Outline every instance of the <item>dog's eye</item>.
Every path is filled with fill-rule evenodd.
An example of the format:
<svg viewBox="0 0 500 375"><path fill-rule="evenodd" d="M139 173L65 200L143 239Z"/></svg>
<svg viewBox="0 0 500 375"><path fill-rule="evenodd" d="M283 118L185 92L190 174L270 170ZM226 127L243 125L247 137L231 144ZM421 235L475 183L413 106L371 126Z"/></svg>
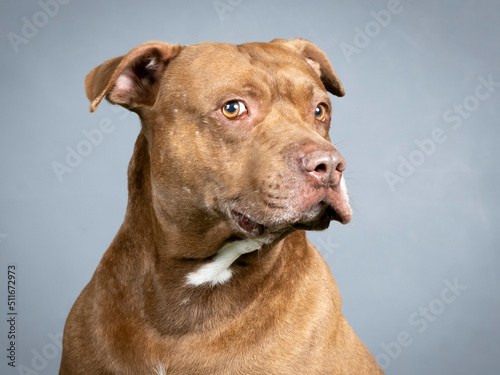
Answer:
<svg viewBox="0 0 500 375"><path fill-rule="evenodd" d="M226 117L230 119L234 119L242 115L243 114L247 113L247 109L245 105L242 101L238 101L234 100L234 101L227 102L222 108L222 112Z"/></svg>
<svg viewBox="0 0 500 375"><path fill-rule="evenodd" d="M326 109L325 105L321 104L320 104L316 107L315 111L315 115L316 119L323 122L326 116Z"/></svg>

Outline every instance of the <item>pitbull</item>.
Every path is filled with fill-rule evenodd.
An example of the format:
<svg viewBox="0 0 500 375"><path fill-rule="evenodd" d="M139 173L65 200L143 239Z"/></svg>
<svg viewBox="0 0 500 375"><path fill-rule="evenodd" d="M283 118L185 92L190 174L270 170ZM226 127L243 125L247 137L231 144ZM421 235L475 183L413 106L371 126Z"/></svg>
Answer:
<svg viewBox="0 0 500 375"><path fill-rule="evenodd" d="M381 368L347 323L341 311L341 296L325 261L306 238L305 230L325 230L333 219L345 225L352 217L343 172L347 163L328 138L333 109L327 91L340 98L345 92L326 55L315 45L303 39L277 40L267 43L230 44L204 43L184 47L155 41L139 45L124 56L113 58L92 70L86 78L85 89L93 113L104 98L137 113L142 123L128 171L129 198L124 222L91 279L72 308L65 325L60 375L157 374L216 375L221 374L272 375L383 374Z"/></svg>

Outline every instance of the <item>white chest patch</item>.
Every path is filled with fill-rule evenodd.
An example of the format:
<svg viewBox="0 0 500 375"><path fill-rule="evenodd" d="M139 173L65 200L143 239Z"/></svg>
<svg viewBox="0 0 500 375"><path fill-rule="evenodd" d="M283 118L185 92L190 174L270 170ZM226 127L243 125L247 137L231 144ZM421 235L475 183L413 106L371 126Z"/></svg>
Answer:
<svg viewBox="0 0 500 375"><path fill-rule="evenodd" d="M165 366L160 365L156 365L155 367L154 365L154 374L157 375L166 375L166 371L164 367Z"/></svg>
<svg viewBox="0 0 500 375"><path fill-rule="evenodd" d="M246 239L230 243L222 247L210 262L200 267L198 270L187 275L187 284L190 285L199 286L207 283L213 285L221 284L229 280L232 276L232 272L229 268L237 258L244 254L257 250L263 245L264 241L253 239Z"/></svg>

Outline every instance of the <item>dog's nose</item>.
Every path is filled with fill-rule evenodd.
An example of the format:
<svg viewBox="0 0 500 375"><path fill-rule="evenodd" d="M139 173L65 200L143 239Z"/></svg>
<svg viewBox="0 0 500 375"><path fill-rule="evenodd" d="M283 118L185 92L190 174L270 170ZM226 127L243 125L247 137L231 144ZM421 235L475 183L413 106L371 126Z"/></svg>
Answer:
<svg viewBox="0 0 500 375"><path fill-rule="evenodd" d="M300 157L300 163L304 172L309 176L310 176L317 182L324 186L335 186L339 184L342 176L342 172L345 170L346 162L342 155L335 149L333 150L314 150L306 153Z"/></svg>

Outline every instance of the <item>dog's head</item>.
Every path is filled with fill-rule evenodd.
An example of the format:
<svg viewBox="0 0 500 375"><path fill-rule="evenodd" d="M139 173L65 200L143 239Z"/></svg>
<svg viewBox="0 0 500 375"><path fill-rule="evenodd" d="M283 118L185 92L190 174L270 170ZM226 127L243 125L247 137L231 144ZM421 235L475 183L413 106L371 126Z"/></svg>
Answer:
<svg viewBox="0 0 500 375"><path fill-rule="evenodd" d="M346 162L330 141L329 135L332 107L327 91L337 96L344 96L344 90L325 54L316 45L301 39L237 45L205 43L184 47L158 42L146 43L130 51L127 55L109 60L92 71L86 79L86 90L93 112L105 96L111 103L123 105L140 116L147 141L151 174L151 195L156 212L170 212L167 216L186 215L204 215L218 218L234 235L242 237L276 236L295 229L326 229L332 219L347 224L352 216L343 176Z"/></svg>

